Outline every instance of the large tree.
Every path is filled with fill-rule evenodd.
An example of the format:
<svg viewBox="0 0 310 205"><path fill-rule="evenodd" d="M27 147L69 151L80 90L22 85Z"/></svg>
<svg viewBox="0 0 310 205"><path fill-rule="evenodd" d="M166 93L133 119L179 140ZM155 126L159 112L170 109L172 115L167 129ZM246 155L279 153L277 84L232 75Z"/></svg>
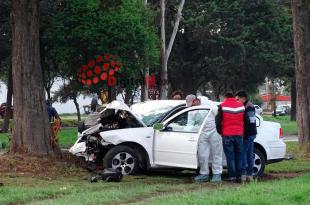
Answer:
<svg viewBox="0 0 310 205"><path fill-rule="evenodd" d="M40 21L39 8L40 10L39 0L12 0L12 9L11 13L12 21L12 62L13 80L14 102L14 122L10 152L15 153L26 153L38 155L43 155L54 154L58 147L53 147L50 138L50 125L48 120L43 83L42 71L40 61L39 29Z"/></svg>
<svg viewBox="0 0 310 205"><path fill-rule="evenodd" d="M44 39L47 39L50 54L53 62L56 62L57 66L61 70L62 76L71 81L76 80L76 75L79 68L86 64L91 60L95 60L100 55L109 53L118 55L119 59L125 69L122 74L125 79L132 79L143 78L146 64L150 65L150 68L154 68L159 57L158 39L154 25L154 13L149 6L145 6L145 2L140 0L122 1L103 1L95 0L91 1L85 0L69 0L63 1L59 0L58 12L50 19L49 26L46 31ZM97 92L102 88L107 89L107 84L101 81L95 85L84 87L92 92ZM127 86L126 89L130 92L134 87ZM82 83L78 84L82 87Z"/></svg>
<svg viewBox="0 0 310 205"><path fill-rule="evenodd" d="M160 93L161 99L167 99L169 86L168 85L168 62L176 36L178 32L180 21L182 17L182 12L185 2L185 0L181 0L178 7L177 11L175 15L175 19L172 33L167 48L166 45L166 1L164 0L160 0L161 26L161 78Z"/></svg>
<svg viewBox="0 0 310 205"><path fill-rule="evenodd" d="M181 89L186 93L194 92L199 89L203 90L212 89L216 97L224 93L228 90L232 90L245 89L250 92L255 91L260 84L263 83L266 76L275 76L286 72L292 61L292 46L290 22L288 13L283 6L272 0L256 1L224 0L223 1L211 0L203 1L201 0L188 2L184 14L184 20L181 22L180 29L184 29L184 33L177 36L175 44L173 49L169 75L174 89ZM185 82L180 86L179 81Z"/></svg>
<svg viewBox="0 0 310 205"><path fill-rule="evenodd" d="M309 0L292 0L293 27L294 35L295 59L296 90L297 92L297 119L299 139L299 143L302 145L310 145L310 57L309 53L310 49L310 23L309 4Z"/></svg>

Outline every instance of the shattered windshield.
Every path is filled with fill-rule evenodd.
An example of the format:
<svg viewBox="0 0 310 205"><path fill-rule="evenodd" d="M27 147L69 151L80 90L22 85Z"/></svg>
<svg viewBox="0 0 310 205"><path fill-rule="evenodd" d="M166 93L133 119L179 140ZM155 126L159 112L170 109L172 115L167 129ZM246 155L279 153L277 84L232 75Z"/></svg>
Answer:
<svg viewBox="0 0 310 205"><path fill-rule="evenodd" d="M167 113L177 106L182 104L185 102L181 101L147 101L147 102L135 104L136 105L131 106L132 111L136 114L137 114L140 119L148 126L152 126L155 123L162 119L165 115Z"/></svg>

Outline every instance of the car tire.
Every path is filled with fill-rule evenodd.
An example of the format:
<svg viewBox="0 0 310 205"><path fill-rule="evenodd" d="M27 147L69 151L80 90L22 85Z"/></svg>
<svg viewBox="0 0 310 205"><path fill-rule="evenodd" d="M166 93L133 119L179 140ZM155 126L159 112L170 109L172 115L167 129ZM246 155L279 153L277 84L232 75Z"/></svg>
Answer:
<svg viewBox="0 0 310 205"><path fill-rule="evenodd" d="M132 175L138 173L140 167L139 166L139 162L138 157L134 150L128 146L124 146L120 145L121 146L116 146L110 149L106 154L103 160L104 169L105 168L112 168L122 172L123 175Z"/></svg>
<svg viewBox="0 0 310 205"><path fill-rule="evenodd" d="M266 160L264 155L259 149L255 148L254 151L254 176L261 176L263 175L266 163Z"/></svg>

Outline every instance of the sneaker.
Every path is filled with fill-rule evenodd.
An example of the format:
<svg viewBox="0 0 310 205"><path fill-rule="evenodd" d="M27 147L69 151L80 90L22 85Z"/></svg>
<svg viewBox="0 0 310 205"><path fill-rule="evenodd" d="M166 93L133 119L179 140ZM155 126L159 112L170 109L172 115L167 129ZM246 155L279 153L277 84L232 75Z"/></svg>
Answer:
<svg viewBox="0 0 310 205"><path fill-rule="evenodd" d="M221 178L221 174L214 174L212 177L211 182L214 183L220 183L222 181Z"/></svg>
<svg viewBox="0 0 310 205"><path fill-rule="evenodd" d="M242 175L241 178L241 182L244 183L247 181L247 176L246 175Z"/></svg>
<svg viewBox="0 0 310 205"><path fill-rule="evenodd" d="M253 176L246 176L246 181L248 182L252 182L253 180Z"/></svg>
<svg viewBox="0 0 310 205"><path fill-rule="evenodd" d="M197 176L193 179L197 182L205 182L209 181L209 175L205 175L201 174Z"/></svg>

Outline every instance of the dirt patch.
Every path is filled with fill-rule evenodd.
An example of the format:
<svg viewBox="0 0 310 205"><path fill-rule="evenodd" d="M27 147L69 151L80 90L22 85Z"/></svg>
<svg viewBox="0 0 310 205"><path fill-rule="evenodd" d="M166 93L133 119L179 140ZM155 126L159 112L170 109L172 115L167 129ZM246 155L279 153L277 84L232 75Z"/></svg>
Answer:
<svg viewBox="0 0 310 205"><path fill-rule="evenodd" d="M275 173L265 174L261 177L258 178L258 181L265 181L276 180L285 179L289 179L301 176L305 174L307 172L289 172L287 173Z"/></svg>
<svg viewBox="0 0 310 205"><path fill-rule="evenodd" d="M77 173L85 173L85 169L82 168L87 166L75 157L69 154L65 153L60 156L54 157L40 157L27 155L9 154L0 155L0 174L10 176L12 177L17 176L33 176L47 178L47 179L56 177L61 176L77 175Z"/></svg>

